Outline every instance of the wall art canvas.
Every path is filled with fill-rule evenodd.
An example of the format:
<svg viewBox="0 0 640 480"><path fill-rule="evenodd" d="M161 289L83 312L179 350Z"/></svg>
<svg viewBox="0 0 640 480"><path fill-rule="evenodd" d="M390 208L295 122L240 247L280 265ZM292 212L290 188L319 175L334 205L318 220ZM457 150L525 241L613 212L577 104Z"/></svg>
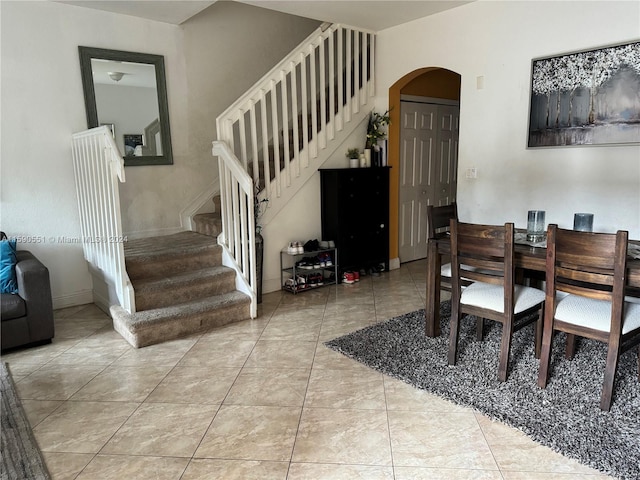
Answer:
<svg viewBox="0 0 640 480"><path fill-rule="evenodd" d="M545 147L579 145L595 145L640 143L640 41L630 43L546 58L534 59L532 63L531 94L528 139L528 147Z"/></svg>

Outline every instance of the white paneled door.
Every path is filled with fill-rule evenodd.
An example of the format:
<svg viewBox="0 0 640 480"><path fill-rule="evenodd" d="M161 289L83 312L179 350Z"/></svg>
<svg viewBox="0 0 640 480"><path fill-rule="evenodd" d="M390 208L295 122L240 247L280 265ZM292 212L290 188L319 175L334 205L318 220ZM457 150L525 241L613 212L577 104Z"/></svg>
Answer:
<svg viewBox="0 0 640 480"><path fill-rule="evenodd" d="M401 133L399 211L399 254L401 263L427 257L426 206L430 204L437 205L446 205L455 200L456 194L459 106L427 103L408 102L402 101L401 106Z"/></svg>

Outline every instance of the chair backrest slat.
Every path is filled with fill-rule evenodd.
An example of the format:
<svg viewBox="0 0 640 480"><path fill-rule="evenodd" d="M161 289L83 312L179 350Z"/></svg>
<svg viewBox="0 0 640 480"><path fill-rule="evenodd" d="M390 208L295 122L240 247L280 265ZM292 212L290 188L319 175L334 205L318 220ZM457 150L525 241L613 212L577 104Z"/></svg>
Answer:
<svg viewBox="0 0 640 480"><path fill-rule="evenodd" d="M475 281L501 285L505 285L505 311L511 311L513 302L514 252L513 238L514 234L514 226L512 222L500 226L464 223L452 219L450 223L451 235L452 271L460 274L453 274L453 284L454 290L461 287L458 277L463 276L468 279Z"/></svg>
<svg viewBox="0 0 640 480"><path fill-rule="evenodd" d="M439 206L428 205L426 213L427 215L427 238L435 238L438 233L449 231L450 225L450 219L458 219L457 205L454 201L451 205Z"/></svg>
<svg viewBox="0 0 640 480"><path fill-rule="evenodd" d="M612 302L612 314L611 333L620 332L621 314L623 308L626 277L626 267L628 236L628 231L619 231L615 233L602 233L580 232L559 228L554 224L549 224L547 235L547 259L546 266L547 298L554 298L557 291L565 292L599 300L607 300Z"/></svg>

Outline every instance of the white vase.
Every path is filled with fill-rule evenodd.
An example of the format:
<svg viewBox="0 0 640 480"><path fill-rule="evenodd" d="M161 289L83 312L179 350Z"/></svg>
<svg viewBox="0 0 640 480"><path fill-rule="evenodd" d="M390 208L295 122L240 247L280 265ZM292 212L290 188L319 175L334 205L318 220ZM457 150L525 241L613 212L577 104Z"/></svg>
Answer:
<svg viewBox="0 0 640 480"><path fill-rule="evenodd" d="M358 168L359 166L359 158L350 158L349 160L349 164L350 168Z"/></svg>
<svg viewBox="0 0 640 480"><path fill-rule="evenodd" d="M359 164L360 168L365 168L366 166L366 160L365 155L366 154L362 153L359 158Z"/></svg>
<svg viewBox="0 0 640 480"><path fill-rule="evenodd" d="M371 167L371 149L365 149L364 151L365 167Z"/></svg>

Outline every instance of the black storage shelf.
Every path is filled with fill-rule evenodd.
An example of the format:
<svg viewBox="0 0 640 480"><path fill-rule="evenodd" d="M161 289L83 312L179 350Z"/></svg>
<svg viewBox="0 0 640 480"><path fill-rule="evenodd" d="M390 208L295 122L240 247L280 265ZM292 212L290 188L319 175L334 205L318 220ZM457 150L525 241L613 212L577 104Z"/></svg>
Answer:
<svg viewBox="0 0 640 480"><path fill-rule="evenodd" d="M333 169L320 169L321 179L321 208L322 238L334 240L336 246L340 251L340 270L379 270L380 266L385 270L389 270L389 177L390 167L373 167L367 168Z"/></svg>

